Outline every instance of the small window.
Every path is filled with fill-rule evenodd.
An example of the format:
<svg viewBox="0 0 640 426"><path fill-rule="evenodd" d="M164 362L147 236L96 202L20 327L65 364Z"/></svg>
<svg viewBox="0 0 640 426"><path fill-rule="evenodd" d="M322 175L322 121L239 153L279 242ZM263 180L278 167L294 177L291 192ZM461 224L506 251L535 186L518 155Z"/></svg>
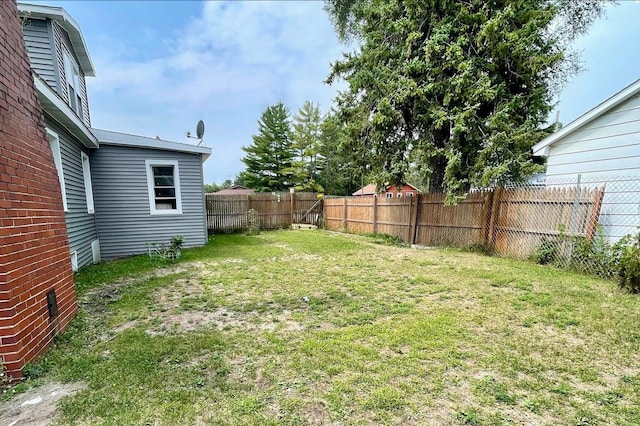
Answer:
<svg viewBox="0 0 640 426"><path fill-rule="evenodd" d="M87 206L87 211L90 215L95 213L92 187L90 167L89 158L84 152L81 152L81 158L85 191L86 200Z"/></svg>
<svg viewBox="0 0 640 426"><path fill-rule="evenodd" d="M80 87L80 75L78 67L68 54L65 51L64 56L65 78L67 86L69 104L79 117L82 117L83 109Z"/></svg>
<svg viewBox="0 0 640 426"><path fill-rule="evenodd" d="M157 214L182 214L180 185L178 161L162 161L146 160L148 187L149 192L150 212L152 215Z"/></svg>
<svg viewBox="0 0 640 426"><path fill-rule="evenodd" d="M386 193L386 198L393 198L393 193L389 192Z"/></svg>
<svg viewBox="0 0 640 426"><path fill-rule="evenodd" d="M54 160L54 161L58 176L60 185L63 204L64 211L68 213L68 208L64 175L61 153L59 136L54 132L47 128L46 130Z"/></svg>
<svg viewBox="0 0 640 426"><path fill-rule="evenodd" d="M397 193L397 198L402 198L403 196L403 194L401 193Z"/></svg>
<svg viewBox="0 0 640 426"><path fill-rule="evenodd" d="M413 192L409 192L405 195L408 197L413 197L414 195L414 193Z"/></svg>

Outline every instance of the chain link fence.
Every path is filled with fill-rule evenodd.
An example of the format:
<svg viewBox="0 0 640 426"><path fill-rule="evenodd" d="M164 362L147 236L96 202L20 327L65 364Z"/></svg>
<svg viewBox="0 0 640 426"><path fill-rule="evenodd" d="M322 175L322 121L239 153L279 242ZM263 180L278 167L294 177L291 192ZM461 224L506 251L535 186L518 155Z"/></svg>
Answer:
<svg viewBox="0 0 640 426"><path fill-rule="evenodd" d="M578 270L605 277L613 277L618 273L621 254L640 230L640 177L593 177L578 176L570 178L547 177L524 183L497 188L476 189L454 206L444 205L444 194L422 194L416 198L356 197L326 198L324 204L325 225L328 229L359 233L383 233L402 239L405 243L429 246L448 246L481 248L499 256L533 260L539 263Z"/></svg>
<svg viewBox="0 0 640 426"><path fill-rule="evenodd" d="M579 176L570 178L548 177L541 181L510 185L501 190L497 207L495 229L490 230L496 254L514 257L529 257L541 264L548 264L606 277L614 277L618 272L620 258L625 247L631 245L640 228L640 177L592 177Z"/></svg>

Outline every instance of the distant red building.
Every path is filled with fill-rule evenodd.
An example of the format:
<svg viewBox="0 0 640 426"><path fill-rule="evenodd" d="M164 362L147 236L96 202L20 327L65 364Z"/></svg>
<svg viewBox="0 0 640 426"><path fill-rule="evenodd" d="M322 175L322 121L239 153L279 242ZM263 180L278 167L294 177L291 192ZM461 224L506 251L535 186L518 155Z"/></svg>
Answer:
<svg viewBox="0 0 640 426"><path fill-rule="evenodd" d="M378 187L374 184L370 184L365 186L352 194L354 196L375 196L389 198L414 197L422 192L413 185L406 183L401 187L394 185L390 185L381 191L377 191Z"/></svg>

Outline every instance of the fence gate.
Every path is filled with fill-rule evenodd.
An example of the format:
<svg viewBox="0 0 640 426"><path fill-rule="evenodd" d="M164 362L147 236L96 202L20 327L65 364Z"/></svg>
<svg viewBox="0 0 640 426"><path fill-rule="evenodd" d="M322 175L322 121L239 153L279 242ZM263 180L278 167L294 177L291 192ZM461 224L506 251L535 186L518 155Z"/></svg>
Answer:
<svg viewBox="0 0 640 426"><path fill-rule="evenodd" d="M220 232L231 232L244 230L247 226L247 211L253 208L257 213L259 227L263 229L275 229L288 227L295 223L309 224L316 225L322 213L322 200L312 193L262 193L235 195L219 195L208 193L206 199L207 228L209 233Z"/></svg>

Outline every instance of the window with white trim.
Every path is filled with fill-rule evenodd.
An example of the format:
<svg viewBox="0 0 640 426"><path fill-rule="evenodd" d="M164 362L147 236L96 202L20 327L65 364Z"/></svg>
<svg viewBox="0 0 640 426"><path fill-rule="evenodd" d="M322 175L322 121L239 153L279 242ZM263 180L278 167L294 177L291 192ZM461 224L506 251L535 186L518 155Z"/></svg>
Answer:
<svg viewBox="0 0 640 426"><path fill-rule="evenodd" d="M386 193L386 198L393 198L393 193L389 192Z"/></svg>
<svg viewBox="0 0 640 426"><path fill-rule="evenodd" d="M150 210L151 215L160 214L182 214L180 182L178 161L156 160L145 160L146 165Z"/></svg>
<svg viewBox="0 0 640 426"><path fill-rule="evenodd" d="M80 74L78 66L72 58L64 51L63 57L64 57L65 78L67 86L68 98L69 104L79 117L82 117L83 109L80 86Z"/></svg>
<svg viewBox="0 0 640 426"><path fill-rule="evenodd" d="M47 128L46 129L57 172L60 185L64 211L68 213L68 208L64 176L62 160L60 146L60 142L58 134Z"/></svg>
<svg viewBox="0 0 640 426"><path fill-rule="evenodd" d="M91 177L89 158L85 152L81 152L81 158L85 191L86 200L87 206L87 213L91 214L95 214Z"/></svg>
<svg viewBox="0 0 640 426"><path fill-rule="evenodd" d="M397 198L402 198L403 196L403 194L401 193L397 193Z"/></svg>
<svg viewBox="0 0 640 426"><path fill-rule="evenodd" d="M414 195L414 193L413 192L409 192L405 195L408 197L413 197Z"/></svg>

